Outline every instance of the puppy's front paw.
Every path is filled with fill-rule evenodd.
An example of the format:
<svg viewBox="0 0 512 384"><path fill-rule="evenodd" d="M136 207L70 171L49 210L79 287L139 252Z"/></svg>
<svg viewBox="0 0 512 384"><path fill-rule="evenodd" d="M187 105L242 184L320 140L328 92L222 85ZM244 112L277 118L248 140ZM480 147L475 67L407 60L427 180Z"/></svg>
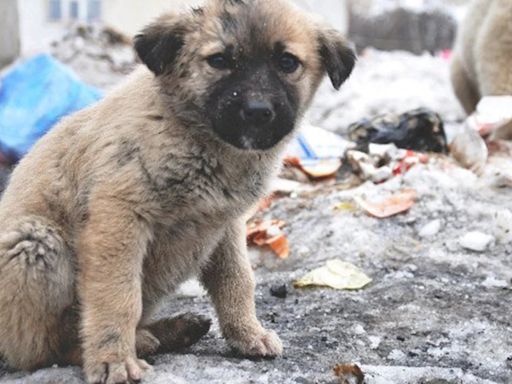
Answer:
<svg viewBox="0 0 512 384"><path fill-rule="evenodd" d="M241 354L248 357L258 357L273 358L281 356L283 352L282 342L275 332L270 330L266 330L262 328L260 331L244 332L237 337L228 337L228 343Z"/></svg>
<svg viewBox="0 0 512 384"><path fill-rule="evenodd" d="M134 382L140 382L146 372L152 368L146 361L133 357L129 357L123 360L125 361L111 362L99 362L87 364L84 367L84 371L88 384L126 384Z"/></svg>

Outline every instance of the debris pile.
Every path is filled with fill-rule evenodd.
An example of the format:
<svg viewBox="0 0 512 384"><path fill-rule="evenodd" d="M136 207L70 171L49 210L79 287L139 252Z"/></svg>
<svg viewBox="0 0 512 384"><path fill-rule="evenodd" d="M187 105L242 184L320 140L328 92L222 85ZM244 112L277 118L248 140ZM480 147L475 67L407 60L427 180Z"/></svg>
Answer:
<svg viewBox="0 0 512 384"><path fill-rule="evenodd" d="M66 64L78 73L83 81L101 88L108 88L118 83L124 76L132 71L137 61L130 38L110 27L87 25L75 25L58 41L52 43L51 52L57 59Z"/></svg>

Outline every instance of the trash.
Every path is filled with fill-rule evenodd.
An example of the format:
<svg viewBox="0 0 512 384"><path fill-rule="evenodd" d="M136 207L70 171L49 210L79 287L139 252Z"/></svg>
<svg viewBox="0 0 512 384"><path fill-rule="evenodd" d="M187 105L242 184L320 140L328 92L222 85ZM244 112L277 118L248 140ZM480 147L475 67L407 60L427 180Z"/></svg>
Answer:
<svg viewBox="0 0 512 384"><path fill-rule="evenodd" d="M355 150L351 150L347 151L346 158L354 171L364 180L370 180L377 184L388 180L394 176L404 174L408 171L415 165L421 163L428 163L429 159L427 155L413 152L415 151L399 149L393 144L370 144L368 154Z"/></svg>
<svg viewBox="0 0 512 384"><path fill-rule="evenodd" d="M486 251L489 247L495 240L493 236L476 231L468 233L459 240L459 244L464 248L473 251L478 252L482 252Z"/></svg>
<svg viewBox="0 0 512 384"><path fill-rule="evenodd" d="M136 55L132 47L132 39L111 27L98 25L83 25L79 24L71 27L63 37L52 44L51 53L59 60L80 73L83 80L89 83L104 89L116 84L134 69L137 63Z"/></svg>
<svg viewBox="0 0 512 384"><path fill-rule="evenodd" d="M448 148L443 122L440 116L436 113L427 109L420 108L400 115L389 114L379 116L371 120L365 119L359 122L352 124L349 128L349 139L357 143L357 149L363 152L368 152L370 143L383 144L393 143L399 148L404 149L408 149L421 152L431 152L446 153Z"/></svg>
<svg viewBox="0 0 512 384"><path fill-rule="evenodd" d="M361 369L358 365L354 364L339 364L334 367L334 375L340 379L339 384L363 384L364 382L365 376Z"/></svg>
<svg viewBox="0 0 512 384"><path fill-rule="evenodd" d="M283 284L284 285L275 285L271 286L270 290L270 294L274 297L284 299L288 296L287 286Z"/></svg>
<svg viewBox="0 0 512 384"><path fill-rule="evenodd" d="M441 229L442 224L441 220L434 220L422 227L418 233L419 237L424 238L431 238L436 235L438 234Z"/></svg>
<svg viewBox="0 0 512 384"><path fill-rule="evenodd" d="M368 151L369 155L375 157L389 161L396 159L400 157L399 150L394 143L388 144L380 144L370 143Z"/></svg>
<svg viewBox="0 0 512 384"><path fill-rule="evenodd" d="M354 170L364 180L370 180L376 183L380 183L385 181L392 177L393 173L391 168L387 166L377 167L374 160L368 155L359 151L351 150L347 152L347 159Z"/></svg>
<svg viewBox="0 0 512 384"><path fill-rule="evenodd" d="M338 171L341 167L342 163L340 159L321 160L305 160L295 157L287 157L284 161L285 166L290 166L300 170L302 172L311 180L317 181L335 177Z"/></svg>
<svg viewBox="0 0 512 384"><path fill-rule="evenodd" d="M482 98L478 104L476 110L467 120L467 124L469 128L477 132L482 136L487 136L493 133L497 133L499 135L498 131L512 122L512 96L508 95L509 96L487 96ZM502 137L505 139L511 139L512 137Z"/></svg>
<svg viewBox="0 0 512 384"><path fill-rule="evenodd" d="M11 163L18 161L31 148L33 144L64 116L86 107L100 99L102 94L96 89L84 84L66 67L47 54L42 54L22 63L9 72L2 80L0 96L0 150Z"/></svg>
<svg viewBox="0 0 512 384"><path fill-rule="evenodd" d="M414 166L418 164L426 164L429 162L429 158L427 155L419 153L409 150L407 150L404 155L402 159L394 166L393 171L393 175L403 175L408 171Z"/></svg>
<svg viewBox="0 0 512 384"><path fill-rule="evenodd" d="M463 131L456 136L450 146L450 151L453 158L459 162L463 167L472 171L477 174L481 174L483 171L488 160L489 154L488 148L484 140L477 131L467 126L466 126Z"/></svg>
<svg viewBox="0 0 512 384"><path fill-rule="evenodd" d="M357 211L357 206L355 205L351 202L345 201L346 202L342 202L336 205L334 208L336 211L353 212Z"/></svg>
<svg viewBox="0 0 512 384"><path fill-rule="evenodd" d="M319 127L314 126L308 123L303 123L300 128L298 138L290 144L286 152L286 157L296 157L305 160L337 159L344 157L347 150L355 147L355 144L334 133Z"/></svg>
<svg viewBox="0 0 512 384"><path fill-rule="evenodd" d="M376 201L367 201L360 197L355 198L356 203L370 215L379 218L387 218L407 211L414 206L417 196L416 190L408 189L410 190L404 190L389 197Z"/></svg>
<svg viewBox="0 0 512 384"><path fill-rule="evenodd" d="M335 259L327 261L325 265L310 272L300 279L294 282L294 286L297 288L314 287L328 287L340 290L356 290L361 289L371 283L372 279L370 278L359 269L352 264Z"/></svg>
<svg viewBox="0 0 512 384"><path fill-rule="evenodd" d="M335 177L342 165L341 159L345 156L346 151L351 148L355 147L355 144L348 141L336 134L321 128L308 124L303 124L300 129L300 133L297 139L293 141L287 149L284 164L289 167L297 169L306 176L308 180L318 181ZM300 177L299 181L306 181Z"/></svg>
<svg viewBox="0 0 512 384"><path fill-rule="evenodd" d="M247 233L247 239L248 243L258 246L269 246L272 250L279 258L284 259L288 257L290 252L288 240L282 231L285 225L285 222L278 220L273 220L269 221L257 221L248 224Z"/></svg>

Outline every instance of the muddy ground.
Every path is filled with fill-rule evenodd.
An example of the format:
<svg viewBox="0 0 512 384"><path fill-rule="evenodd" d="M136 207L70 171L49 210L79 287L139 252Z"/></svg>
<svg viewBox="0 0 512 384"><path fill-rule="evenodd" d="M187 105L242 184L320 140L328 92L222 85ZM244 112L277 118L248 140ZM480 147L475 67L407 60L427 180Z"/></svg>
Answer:
<svg viewBox="0 0 512 384"><path fill-rule="evenodd" d="M494 168L481 178L459 167L447 157L433 157L429 164L417 166L406 174L379 185L368 183L347 191L341 186L322 186L314 192L301 192L276 201L264 217L286 220L292 255L286 260L279 260L270 252L251 248L251 257L258 280L257 297L258 313L264 324L279 333L285 345L285 354L281 359L253 361L239 358L226 347L215 323L209 334L195 346L181 353L159 356L153 358L154 370L144 383L256 383L337 383L331 369L338 363L358 363L365 373L367 384L512 384L512 204L510 184L496 181L497 169L506 175L511 168L510 158L505 155L493 159ZM351 121L391 110L402 111L424 105L442 113L452 133L461 125L462 113L452 94L448 80L448 62L444 59L406 54L370 51L361 58L358 71L340 94L334 94L325 84L308 117L315 123L342 133ZM292 281L334 257L351 262L365 271L374 281L364 290L352 292L318 288L294 290ZM412 187L418 194L418 201L408 213L388 219L371 218L359 209L339 211L333 209L338 202L352 202L355 196L376 196ZM53 368L31 373L0 371L0 384L67 384L84 383L78 368ZM215 317L201 289L190 283L166 305L161 315L191 311ZM485 252L468 251L458 241L470 231L480 231L495 238ZM288 293L285 299L272 296L269 289L275 285L286 285ZM422 230L435 227L434 220L439 226L425 237L419 235Z"/></svg>

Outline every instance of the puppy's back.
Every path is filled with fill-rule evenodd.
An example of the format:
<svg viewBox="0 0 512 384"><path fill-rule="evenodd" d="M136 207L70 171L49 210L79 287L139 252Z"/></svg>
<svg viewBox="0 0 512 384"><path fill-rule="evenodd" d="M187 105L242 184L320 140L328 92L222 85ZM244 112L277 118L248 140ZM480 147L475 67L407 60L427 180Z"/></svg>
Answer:
<svg viewBox="0 0 512 384"><path fill-rule="evenodd" d="M103 100L91 107L65 118L38 141L27 155L22 159L13 172L8 185L0 201L0 222L13 222L12 218L30 215L44 216L58 221L73 220L67 213L80 211L80 204L93 180L100 175L93 174L94 170L106 168L97 166L101 163L107 163L119 145L120 138L146 136L143 130L151 128L145 118L159 114L160 110L152 88L152 76L148 71L141 67Z"/></svg>

